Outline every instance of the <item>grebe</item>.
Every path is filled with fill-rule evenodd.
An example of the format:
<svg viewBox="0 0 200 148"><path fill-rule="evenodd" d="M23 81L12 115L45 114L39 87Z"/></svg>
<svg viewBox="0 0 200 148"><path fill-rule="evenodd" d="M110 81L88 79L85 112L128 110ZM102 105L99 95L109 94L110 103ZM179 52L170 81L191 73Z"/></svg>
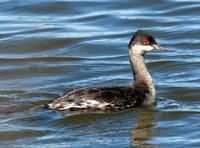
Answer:
<svg viewBox="0 0 200 148"><path fill-rule="evenodd" d="M152 79L147 69L144 61L144 57L145 53L156 50L167 50L158 44L153 36L149 33L143 30L137 30L133 36L128 46L129 57L134 77L134 82L132 86L127 86L105 87L97 87L81 89L76 90L72 91L65 95L55 100L48 104L49 108L60 111L79 111L84 110L88 111L101 110L120 109L131 108L137 106L146 106L151 104L155 101L156 97L156 93Z"/></svg>

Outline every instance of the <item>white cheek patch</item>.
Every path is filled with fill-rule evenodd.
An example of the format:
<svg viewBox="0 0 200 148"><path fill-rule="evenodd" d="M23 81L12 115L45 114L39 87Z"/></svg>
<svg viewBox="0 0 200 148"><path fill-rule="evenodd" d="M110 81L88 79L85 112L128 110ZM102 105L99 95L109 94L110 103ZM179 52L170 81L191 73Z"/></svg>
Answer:
<svg viewBox="0 0 200 148"><path fill-rule="evenodd" d="M142 54L146 52L149 52L155 49L151 46L149 45L137 45L137 44L133 46L132 49L133 50L137 53L140 54Z"/></svg>

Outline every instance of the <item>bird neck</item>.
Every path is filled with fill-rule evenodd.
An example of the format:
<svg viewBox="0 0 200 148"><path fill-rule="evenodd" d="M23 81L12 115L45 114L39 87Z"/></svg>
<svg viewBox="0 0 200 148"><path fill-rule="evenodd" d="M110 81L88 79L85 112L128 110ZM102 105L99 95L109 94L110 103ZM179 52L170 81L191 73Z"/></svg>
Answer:
<svg viewBox="0 0 200 148"><path fill-rule="evenodd" d="M156 93L155 90L152 78L148 71L147 66L146 68L144 57L142 53L136 52L138 51L130 48L129 51L130 60L134 77L134 85L133 83L134 88L145 95L145 98L149 99L149 101L153 101L155 98Z"/></svg>

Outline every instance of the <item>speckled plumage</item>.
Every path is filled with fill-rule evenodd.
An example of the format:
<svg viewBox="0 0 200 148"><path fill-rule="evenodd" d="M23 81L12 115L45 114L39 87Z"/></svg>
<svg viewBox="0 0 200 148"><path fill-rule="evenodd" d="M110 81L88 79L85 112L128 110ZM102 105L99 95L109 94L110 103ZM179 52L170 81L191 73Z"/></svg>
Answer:
<svg viewBox="0 0 200 148"><path fill-rule="evenodd" d="M62 102L76 102L78 106L80 102L80 100L96 100L102 103L106 103L106 105L101 108L96 107L92 108L88 107L87 109L92 110L96 110L101 109L99 110L116 109L121 109L128 108L141 105L145 105L143 100L142 99L142 98L146 98L147 89L143 86L139 88L134 88L130 86L118 86L116 87L104 87L90 88L75 90L53 101L51 105L53 109L61 110L65 110L65 103L59 103ZM80 110L80 108L74 107L73 109L73 107L69 109L70 111L75 110Z"/></svg>
<svg viewBox="0 0 200 148"><path fill-rule="evenodd" d="M129 44L129 53L130 61L134 76L135 81L133 85L129 86L104 87L97 87L80 89L72 91L65 95L51 102L48 106L52 109L62 111L68 111L87 110L91 111L98 110L112 110L129 108L137 106L143 106L152 104L155 100L156 94L152 79L148 71L144 62L144 53L154 50L164 50L165 48L158 45L156 41L151 34L141 30L138 30L132 38Z"/></svg>

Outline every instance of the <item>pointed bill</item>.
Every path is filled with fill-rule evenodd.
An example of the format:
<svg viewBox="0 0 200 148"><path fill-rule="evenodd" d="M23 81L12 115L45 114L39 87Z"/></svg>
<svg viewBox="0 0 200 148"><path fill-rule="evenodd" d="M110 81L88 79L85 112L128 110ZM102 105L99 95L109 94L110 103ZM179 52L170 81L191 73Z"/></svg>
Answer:
<svg viewBox="0 0 200 148"><path fill-rule="evenodd" d="M158 44L153 44L152 47L156 50L166 50L168 49Z"/></svg>

